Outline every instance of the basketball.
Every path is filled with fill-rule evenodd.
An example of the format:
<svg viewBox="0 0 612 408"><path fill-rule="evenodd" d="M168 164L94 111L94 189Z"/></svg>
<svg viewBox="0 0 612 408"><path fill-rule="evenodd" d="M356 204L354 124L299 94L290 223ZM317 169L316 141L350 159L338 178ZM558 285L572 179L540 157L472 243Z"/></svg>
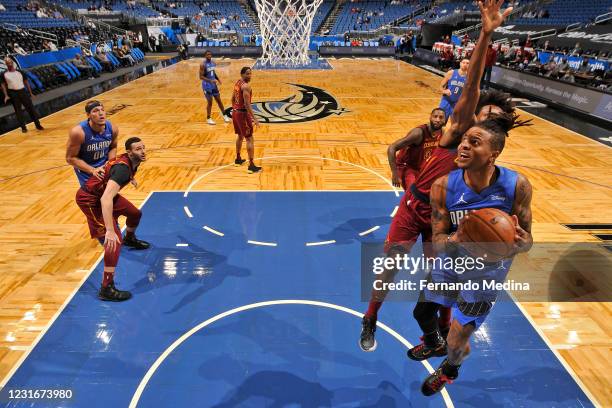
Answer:
<svg viewBox="0 0 612 408"><path fill-rule="evenodd" d="M486 262L495 262L510 256L513 250L514 240L516 232L513 218L505 212L494 208L483 208L471 212L469 217L464 222L462 226L463 231L469 240L469 243L463 245L474 257L484 257Z"/></svg>

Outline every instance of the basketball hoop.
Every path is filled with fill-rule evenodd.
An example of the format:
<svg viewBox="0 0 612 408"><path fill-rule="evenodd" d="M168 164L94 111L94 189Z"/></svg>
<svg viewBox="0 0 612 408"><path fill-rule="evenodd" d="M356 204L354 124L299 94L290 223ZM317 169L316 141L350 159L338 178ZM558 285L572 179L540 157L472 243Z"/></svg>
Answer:
<svg viewBox="0 0 612 408"><path fill-rule="evenodd" d="M309 64L308 52L309 48L309 41L312 24L316 11L321 4L323 0L255 0L261 28L263 54L260 60L262 64L274 67L297 67Z"/></svg>

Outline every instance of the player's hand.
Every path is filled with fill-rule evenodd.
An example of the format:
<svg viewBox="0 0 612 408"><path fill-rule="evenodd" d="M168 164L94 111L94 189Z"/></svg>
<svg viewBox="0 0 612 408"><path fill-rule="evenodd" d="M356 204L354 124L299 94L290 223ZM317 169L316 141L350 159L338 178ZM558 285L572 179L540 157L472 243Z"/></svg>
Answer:
<svg viewBox="0 0 612 408"><path fill-rule="evenodd" d="M464 226L465 224L469 219L471 217L470 212L467 212L465 216L459 221L458 227L455 233L451 238L450 241L451 242L455 243L468 242L470 241L464 231Z"/></svg>
<svg viewBox="0 0 612 408"><path fill-rule="evenodd" d="M395 187L400 187L401 185L401 183L398 174L394 172L393 174L392 172L392 179L391 177L392 185Z"/></svg>
<svg viewBox="0 0 612 408"><path fill-rule="evenodd" d="M131 183L136 189L138 186L138 182L134 179L133 180L132 178Z"/></svg>
<svg viewBox="0 0 612 408"><path fill-rule="evenodd" d="M4 98L4 102L5 104L8 103L9 99L10 100L9 96L5 96Z"/></svg>
<svg viewBox="0 0 612 408"><path fill-rule="evenodd" d="M508 15L512 12L513 8L510 7L500 12L501 7L505 0L481 0L477 2L480 9L482 24L482 31L489 34L491 33L500 26Z"/></svg>
<svg viewBox="0 0 612 408"><path fill-rule="evenodd" d="M119 244L119 239L117 235L114 230L107 230L105 236L104 245L105 249L112 252Z"/></svg>
<svg viewBox="0 0 612 408"><path fill-rule="evenodd" d="M103 179L103 178L105 174L104 167L98 167L93 169L92 175L98 179L99 180Z"/></svg>
<svg viewBox="0 0 612 408"><path fill-rule="evenodd" d="M259 119L253 118L253 124L255 127L259 127L260 126L260 122L257 120Z"/></svg>
<svg viewBox="0 0 612 408"><path fill-rule="evenodd" d="M515 225L516 233L514 239L515 239L514 248L514 254L528 251L532 245L530 233L526 231L519 225L518 218L516 215L511 215Z"/></svg>
<svg viewBox="0 0 612 408"><path fill-rule="evenodd" d="M450 97L452 94L452 92L448 89L446 89L442 91L443 95L448 96Z"/></svg>

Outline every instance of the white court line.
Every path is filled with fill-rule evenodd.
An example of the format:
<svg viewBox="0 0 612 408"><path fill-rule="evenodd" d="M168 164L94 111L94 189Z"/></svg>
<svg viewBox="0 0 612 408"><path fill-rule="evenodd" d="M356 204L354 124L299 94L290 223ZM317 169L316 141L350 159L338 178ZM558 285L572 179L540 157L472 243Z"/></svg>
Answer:
<svg viewBox="0 0 612 408"><path fill-rule="evenodd" d="M189 218L193 218L193 216L188 207L186 206L184 206L184 210L186 214Z"/></svg>
<svg viewBox="0 0 612 408"><path fill-rule="evenodd" d="M329 240L329 241L311 242L306 243L305 245L308 246L314 246L327 245L336 243L336 241L334 240Z"/></svg>
<svg viewBox="0 0 612 408"><path fill-rule="evenodd" d="M288 155L284 156L272 156L257 158L255 160L281 159L286 158L290 159L293 158L300 158L322 160L326 160L350 165L361 169L370 173L383 180L386 184L390 185L391 189L398 198L400 196L399 192L392 184L388 178L373 170L368 168L351 162L319 156L295 155ZM233 164L228 164L213 169L196 178L187 188L184 193L184 197L187 197L193 187L201 180L205 177L215 172L228 167L233 166Z"/></svg>
<svg viewBox="0 0 612 408"><path fill-rule="evenodd" d="M266 246L276 247L279 244L272 242L264 242L260 241L248 240L247 243L255 245Z"/></svg>
<svg viewBox="0 0 612 408"><path fill-rule="evenodd" d="M216 235L223 237L224 235L224 233L223 233L205 225L203 228L204 229Z"/></svg>
<svg viewBox="0 0 612 408"><path fill-rule="evenodd" d="M38 335L32 343L19 359L13 366L6 376L2 380L0 383L0 389L5 387L5 386L18 369L54 323L75 295L89 277L93 271L104 257L104 253L102 253L93 265L83 277L79 283L61 305L42 331ZM141 209L153 194L154 193L150 191L139 207ZM125 230L125 226L122 229L123 232Z"/></svg>
<svg viewBox="0 0 612 408"><path fill-rule="evenodd" d="M376 226L360 233L359 232L359 236L364 236L377 230L381 227L380 226Z"/></svg>
<svg viewBox="0 0 612 408"><path fill-rule="evenodd" d="M399 208L399 206L395 206L395 207L391 214L390 215L391 218L393 218L396 214Z"/></svg>
<svg viewBox="0 0 612 408"><path fill-rule="evenodd" d="M317 301L305 300L275 300L250 304L232 309L217 315L197 325L185 333L176 340L167 348L163 352L151 366L140 382L129 404L129 408L136 408L143 392L148 383L159 367L170 354L191 336L209 325L228 316L251 309L275 305L280 305L297 304L323 307L338 310L352 315L361 319L363 314L349 308L330 303ZM390 327L378 321L377 326L388 333L407 348L413 348L412 344ZM447 408L455 408L447 389L446 388L441 391L441 395ZM430 374L434 372L434 368L425 360L421 362Z"/></svg>
<svg viewBox="0 0 612 408"><path fill-rule="evenodd" d="M176 247L187 247L190 245L187 243L178 243L177 242Z"/></svg>

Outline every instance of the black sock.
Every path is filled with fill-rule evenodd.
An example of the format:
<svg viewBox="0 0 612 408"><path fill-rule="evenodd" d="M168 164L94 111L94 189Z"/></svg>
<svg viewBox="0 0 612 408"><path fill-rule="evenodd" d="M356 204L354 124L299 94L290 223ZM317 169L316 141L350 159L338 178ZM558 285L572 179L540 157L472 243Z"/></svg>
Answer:
<svg viewBox="0 0 612 408"><path fill-rule="evenodd" d="M454 365L449 362L446 358L442 363L440 367L442 369L442 373L446 376L451 379L455 379L458 377L459 373L459 369L461 365Z"/></svg>
<svg viewBox="0 0 612 408"><path fill-rule="evenodd" d="M135 237L135 235L133 231L126 231L125 238L134 239Z"/></svg>

